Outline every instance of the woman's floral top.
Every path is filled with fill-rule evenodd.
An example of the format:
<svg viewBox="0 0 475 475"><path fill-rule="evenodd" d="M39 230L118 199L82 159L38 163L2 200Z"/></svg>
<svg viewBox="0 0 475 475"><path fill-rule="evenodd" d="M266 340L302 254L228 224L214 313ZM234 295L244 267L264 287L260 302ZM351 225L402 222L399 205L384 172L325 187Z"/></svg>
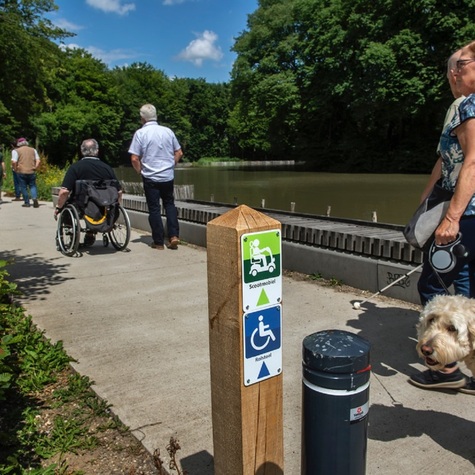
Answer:
<svg viewBox="0 0 475 475"><path fill-rule="evenodd" d="M464 160L464 156L459 142L457 137L454 133L455 129L468 119L475 118L475 94L471 94L460 103L459 107L451 121L444 127L440 140L440 153L442 160L442 186L450 191L454 191L457 182L458 176ZM465 210L464 215L475 215L475 194Z"/></svg>

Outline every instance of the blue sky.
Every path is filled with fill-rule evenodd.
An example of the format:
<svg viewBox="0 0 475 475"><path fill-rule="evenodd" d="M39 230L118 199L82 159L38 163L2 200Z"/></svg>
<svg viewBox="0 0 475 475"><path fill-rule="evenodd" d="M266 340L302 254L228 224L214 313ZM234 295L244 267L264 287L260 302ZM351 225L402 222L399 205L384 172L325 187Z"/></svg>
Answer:
<svg viewBox="0 0 475 475"><path fill-rule="evenodd" d="M67 46L83 48L112 68L116 66L124 66L137 62L145 62L163 71L170 77L204 78L209 82L227 82L236 56L230 50L236 37L247 28L247 16L258 8L258 0L54 0L60 10L48 16L54 23L77 35L64 41Z"/></svg>

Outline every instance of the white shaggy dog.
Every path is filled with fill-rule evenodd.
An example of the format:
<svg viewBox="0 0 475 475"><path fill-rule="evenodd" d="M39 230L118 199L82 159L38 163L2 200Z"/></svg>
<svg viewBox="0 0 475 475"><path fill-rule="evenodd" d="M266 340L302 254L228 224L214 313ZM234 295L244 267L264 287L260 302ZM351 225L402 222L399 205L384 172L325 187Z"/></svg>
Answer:
<svg viewBox="0 0 475 475"><path fill-rule="evenodd" d="M452 295L441 295L435 297L426 304L421 313L417 331L418 336L417 351L428 367L433 370L440 370L447 364L457 361L464 361L470 371L475 375L475 300L460 296Z"/></svg>

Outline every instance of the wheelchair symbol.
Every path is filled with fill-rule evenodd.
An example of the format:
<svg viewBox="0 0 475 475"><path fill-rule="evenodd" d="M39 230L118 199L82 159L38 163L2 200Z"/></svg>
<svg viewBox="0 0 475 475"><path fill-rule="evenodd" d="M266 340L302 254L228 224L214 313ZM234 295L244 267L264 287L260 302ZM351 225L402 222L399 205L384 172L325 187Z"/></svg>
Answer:
<svg viewBox="0 0 475 475"><path fill-rule="evenodd" d="M252 333L250 341L252 347L257 351L263 350L269 344L270 340L275 341L276 337L271 329L269 329L270 325L265 324L263 320L265 316L261 315L258 318L259 321L257 329L256 327ZM255 340L257 333L260 340L265 339L264 343L258 345Z"/></svg>

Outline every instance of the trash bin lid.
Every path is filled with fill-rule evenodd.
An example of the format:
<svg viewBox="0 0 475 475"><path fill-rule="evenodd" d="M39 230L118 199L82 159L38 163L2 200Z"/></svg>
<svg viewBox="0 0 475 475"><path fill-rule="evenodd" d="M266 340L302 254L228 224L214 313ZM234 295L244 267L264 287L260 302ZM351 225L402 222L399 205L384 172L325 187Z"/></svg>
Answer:
<svg viewBox="0 0 475 475"><path fill-rule="evenodd" d="M359 336L349 332L340 330L330 330L314 333L304 338L303 343L303 363L309 368L313 370L334 373L354 373L370 369L370 343L365 339Z"/></svg>

